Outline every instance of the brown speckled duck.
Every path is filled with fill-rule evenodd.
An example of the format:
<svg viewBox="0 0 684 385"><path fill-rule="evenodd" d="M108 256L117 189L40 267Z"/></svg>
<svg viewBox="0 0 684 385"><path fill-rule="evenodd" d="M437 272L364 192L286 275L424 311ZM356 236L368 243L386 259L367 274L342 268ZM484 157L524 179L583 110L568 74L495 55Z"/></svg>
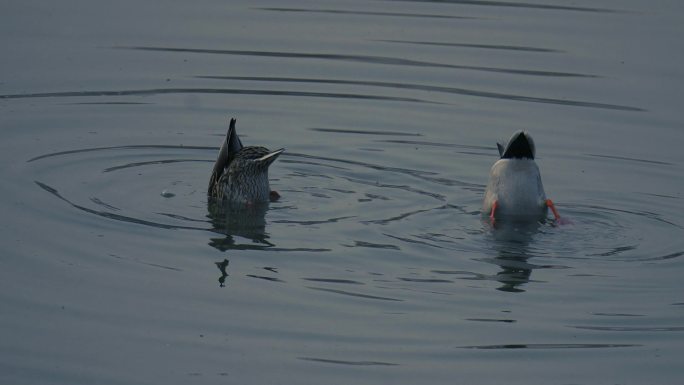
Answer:
<svg viewBox="0 0 684 385"><path fill-rule="evenodd" d="M230 122L226 137L221 147L210 178L208 190L208 196L219 201L226 201L234 203L252 204L276 200L280 197L277 192L271 191L269 186L268 171L269 167L285 149L280 149L272 151L260 146L243 146L236 132L234 117Z"/></svg>

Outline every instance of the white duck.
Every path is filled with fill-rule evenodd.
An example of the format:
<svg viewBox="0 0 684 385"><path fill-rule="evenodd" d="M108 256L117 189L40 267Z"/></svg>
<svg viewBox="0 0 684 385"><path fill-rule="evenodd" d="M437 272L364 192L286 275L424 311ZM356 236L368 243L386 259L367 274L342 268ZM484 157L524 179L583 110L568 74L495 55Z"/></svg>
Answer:
<svg viewBox="0 0 684 385"><path fill-rule="evenodd" d="M483 204L483 213L489 216L492 223L498 218L510 218L523 221L537 221L542 220L546 217L549 207L557 220L561 219L551 200L546 198L539 169L534 159L535 155L535 145L529 133L520 131L514 133L505 148L497 142L501 159L496 162L491 168L489 181L485 193Z"/></svg>

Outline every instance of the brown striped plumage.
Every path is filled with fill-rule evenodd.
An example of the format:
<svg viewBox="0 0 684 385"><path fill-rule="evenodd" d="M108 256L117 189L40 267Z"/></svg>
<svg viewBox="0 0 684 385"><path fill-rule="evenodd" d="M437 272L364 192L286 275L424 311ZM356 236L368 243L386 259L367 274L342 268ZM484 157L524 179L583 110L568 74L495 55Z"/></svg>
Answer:
<svg viewBox="0 0 684 385"><path fill-rule="evenodd" d="M235 128L235 119L231 119L230 126L225 140L222 145L209 182L208 195L220 201L227 201L248 204L269 201L271 194L268 178L268 169L270 165L285 149L270 151L266 148L259 146L250 146L244 147L237 135Z"/></svg>

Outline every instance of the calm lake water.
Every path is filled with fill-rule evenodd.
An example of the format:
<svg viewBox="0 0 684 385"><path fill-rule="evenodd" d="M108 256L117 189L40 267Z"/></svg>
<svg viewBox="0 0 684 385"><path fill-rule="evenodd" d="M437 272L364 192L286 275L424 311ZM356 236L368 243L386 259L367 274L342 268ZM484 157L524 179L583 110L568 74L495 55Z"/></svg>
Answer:
<svg viewBox="0 0 684 385"><path fill-rule="evenodd" d="M678 1L381 1L101 1L4 1L0 6L0 211L0 383L13 384L677 384L684 378L684 257L683 52L681 45L684 5ZM491 228L479 212L490 166L498 159L496 145L520 128L532 132L547 193L571 224ZM206 191L209 173L232 116L244 144L288 149L271 168L272 186L283 198L267 206L221 213L209 212Z"/></svg>

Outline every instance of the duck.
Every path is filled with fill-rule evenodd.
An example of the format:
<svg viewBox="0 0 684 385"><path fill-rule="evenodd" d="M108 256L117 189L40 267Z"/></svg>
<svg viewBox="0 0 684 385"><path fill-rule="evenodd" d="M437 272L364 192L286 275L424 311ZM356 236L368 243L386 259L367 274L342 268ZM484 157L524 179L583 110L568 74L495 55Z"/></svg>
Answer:
<svg viewBox="0 0 684 385"><path fill-rule="evenodd" d="M494 163L490 170L488 183L485 191L482 210L483 214L488 216L491 223L495 224L496 220L502 218L512 219L516 221L544 221L550 208L556 220L560 221L560 216L552 200L546 197L539 168L535 161L536 148L532 137L528 132L521 130L513 134L505 147L497 143L500 159Z"/></svg>
<svg viewBox="0 0 684 385"><path fill-rule="evenodd" d="M280 196L277 192L270 190L268 174L269 166L286 150L282 148L274 151L262 146L243 146L236 130L236 118L231 118L228 130L220 149L209 180L208 191L208 197L221 202L241 203L249 205L277 200Z"/></svg>

